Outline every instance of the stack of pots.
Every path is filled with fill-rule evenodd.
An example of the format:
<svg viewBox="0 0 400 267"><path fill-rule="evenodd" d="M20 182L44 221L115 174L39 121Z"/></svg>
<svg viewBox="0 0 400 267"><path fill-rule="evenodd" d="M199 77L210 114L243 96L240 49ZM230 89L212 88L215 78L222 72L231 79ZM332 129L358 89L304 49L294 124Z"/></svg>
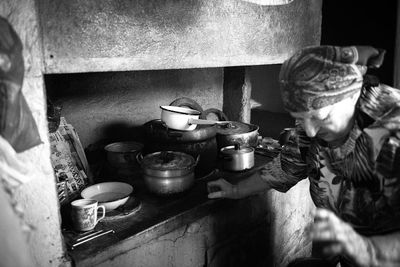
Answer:
<svg viewBox="0 0 400 267"><path fill-rule="evenodd" d="M221 111L217 109L208 109L201 114L202 119L208 119L208 115L212 115L220 121L228 121L228 124L220 124L216 125L217 129L216 137L219 154L219 159L220 165L224 170L237 172L238 171L245 171L251 169L255 165L254 150L258 143L258 134L259 126L241 122L233 121L229 121L225 114Z"/></svg>
<svg viewBox="0 0 400 267"><path fill-rule="evenodd" d="M195 169L195 173L197 177L200 177L208 174L215 170L218 154L218 150L216 138L216 134L217 130L215 125L198 125L194 130L188 131L181 131L168 128L165 123L160 120L162 119L155 119L144 124L145 142L143 153L146 154L153 153L159 151L176 151L186 153L195 158L199 157L198 163ZM172 106L184 106L203 112L202 108L193 100L186 98L180 98L169 104Z"/></svg>
<svg viewBox="0 0 400 267"><path fill-rule="evenodd" d="M208 174L218 167L217 162L221 160L220 153L229 154L224 156L224 161L233 160L239 162L234 164L225 164L226 169L237 171L249 169L253 167L254 163L249 159L254 157L254 148L258 141L258 132L259 126L241 122L229 121L223 113L217 109L209 109L205 111L193 100L186 98L182 98L174 101L168 106L161 106L162 111L161 115L161 119L153 120L144 125L146 139L144 150L144 154L153 153L159 151L177 151L189 154L195 158L199 157L200 159L195 171L198 176L203 176ZM216 116L218 120L209 120L210 115ZM227 151L227 147L232 148ZM239 161L246 161L245 163Z"/></svg>

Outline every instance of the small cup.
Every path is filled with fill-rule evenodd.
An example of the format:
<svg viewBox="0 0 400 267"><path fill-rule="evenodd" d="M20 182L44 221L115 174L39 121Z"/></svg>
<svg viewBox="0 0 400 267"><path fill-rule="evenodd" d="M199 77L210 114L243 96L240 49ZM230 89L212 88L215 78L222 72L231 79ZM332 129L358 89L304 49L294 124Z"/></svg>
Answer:
<svg viewBox="0 0 400 267"><path fill-rule="evenodd" d="M78 231L87 231L92 230L96 226L99 221L105 217L105 207L102 205L99 206L97 201L93 199L79 199L71 202L71 215L74 229ZM102 216L98 219L97 216L98 209L102 209Z"/></svg>

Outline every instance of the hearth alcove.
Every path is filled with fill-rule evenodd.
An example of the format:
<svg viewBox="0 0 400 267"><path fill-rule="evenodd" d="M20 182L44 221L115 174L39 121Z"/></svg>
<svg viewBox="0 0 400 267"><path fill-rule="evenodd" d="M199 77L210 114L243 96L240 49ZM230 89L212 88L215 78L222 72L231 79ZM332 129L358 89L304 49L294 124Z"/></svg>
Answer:
<svg viewBox="0 0 400 267"><path fill-rule="evenodd" d="M264 5L240 0L218 1L194 0L187 1L171 0L166 1L152 0L85 1L81 0L28 0L23 2L7 0L0 5L1 15L6 16L23 40L26 69L23 92L31 100L29 104L38 123L43 144L20 155L29 163L38 167L33 173L36 185L24 187L19 194L29 219L37 228L29 241L38 266L158 266L162 265L177 266L238 266L253 256L253 263L279 266L298 256L307 254L310 247L304 243L298 230L307 221L303 217L311 208L302 194L305 184L285 195L272 192L237 201L209 201L201 211L169 226L164 232L149 231L138 240L133 236L119 241L94 254L67 251L61 232L61 218L50 161L46 116L46 95L54 97L63 105L63 115L76 129L85 147L105 137L113 137L109 126L133 129L149 120L159 117L159 106L182 96L194 99L205 108L219 108L232 120L251 122L252 90L278 90L274 87L253 86L263 71L273 79L277 79L277 66L299 48L320 43L322 0L296 0L280 5ZM292 207L292 203L305 202L303 207Z"/></svg>

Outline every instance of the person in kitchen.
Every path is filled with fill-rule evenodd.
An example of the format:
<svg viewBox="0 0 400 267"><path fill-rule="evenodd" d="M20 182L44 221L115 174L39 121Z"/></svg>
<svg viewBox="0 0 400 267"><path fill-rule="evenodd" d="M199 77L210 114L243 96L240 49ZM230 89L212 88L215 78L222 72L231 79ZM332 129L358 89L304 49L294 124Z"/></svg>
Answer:
<svg viewBox="0 0 400 267"><path fill-rule="evenodd" d="M339 260L342 266L400 266L400 90L379 83L376 78L366 75L367 68L377 68L383 63L384 51L366 46L339 47L335 46L314 46L304 48L285 61L282 66L279 77L281 93L285 109L295 118L296 122L288 141L282 148L277 158L266 164L251 176L235 185L231 184L222 178L208 183L209 191L208 198L227 198L238 199L269 189L285 192L301 180L308 178L310 182L310 194L316 206L314 221L308 232L313 242L319 242L324 266L335 266ZM309 262L292 266L312 266Z"/></svg>

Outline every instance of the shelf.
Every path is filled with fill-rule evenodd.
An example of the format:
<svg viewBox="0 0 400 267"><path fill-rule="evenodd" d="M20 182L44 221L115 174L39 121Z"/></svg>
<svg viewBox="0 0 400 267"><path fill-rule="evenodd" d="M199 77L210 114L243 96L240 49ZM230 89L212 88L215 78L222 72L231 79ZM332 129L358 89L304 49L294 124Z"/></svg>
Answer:
<svg viewBox="0 0 400 267"><path fill-rule="evenodd" d="M76 0L65 1L61 0L39 0L39 13L43 37L45 73L64 73L117 71L163 69L202 68L246 65L279 64L300 47L319 44L320 40L321 14L322 1L317 0L295 1L285 5L265 6L239 0L221 1L193 0L189 1L159 1L155 0L139 1L120 0L116 1Z"/></svg>

